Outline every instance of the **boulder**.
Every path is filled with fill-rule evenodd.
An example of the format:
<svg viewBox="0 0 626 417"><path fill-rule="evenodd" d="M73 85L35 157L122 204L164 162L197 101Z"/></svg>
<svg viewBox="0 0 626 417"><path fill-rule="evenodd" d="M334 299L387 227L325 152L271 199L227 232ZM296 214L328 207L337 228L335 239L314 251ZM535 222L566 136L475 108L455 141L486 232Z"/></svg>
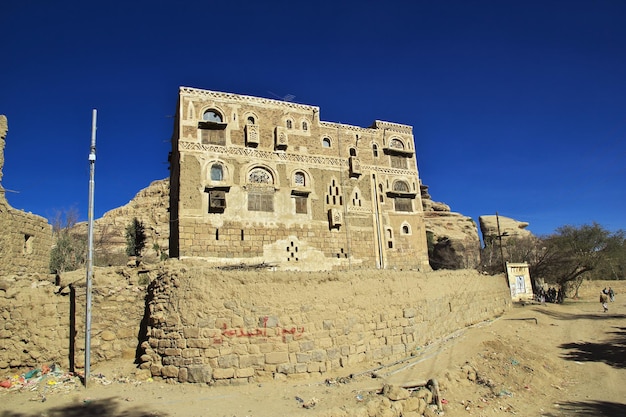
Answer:
<svg viewBox="0 0 626 417"><path fill-rule="evenodd" d="M480 228L483 236L483 240L486 242L496 239L501 236L505 239L510 237L521 238L532 236L532 233L525 228L528 227L529 223L520 221L507 217L496 215L484 215L479 217Z"/></svg>

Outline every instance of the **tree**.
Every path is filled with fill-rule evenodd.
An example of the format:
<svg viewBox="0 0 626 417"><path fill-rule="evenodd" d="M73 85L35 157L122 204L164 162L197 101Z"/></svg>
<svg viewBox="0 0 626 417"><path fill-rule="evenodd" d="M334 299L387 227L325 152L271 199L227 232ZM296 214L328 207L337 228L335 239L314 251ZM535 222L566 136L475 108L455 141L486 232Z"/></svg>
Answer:
<svg viewBox="0 0 626 417"><path fill-rule="evenodd" d="M557 229L555 233L542 239L542 246L536 257L536 262L530 267L531 276L544 278L548 282L558 284L565 292L571 284L582 282L584 276L590 276L593 271L602 267L606 267L617 254L622 253L624 246L624 232L620 230L612 233L596 223L589 225L583 225L579 227L571 226L563 226Z"/></svg>
<svg viewBox="0 0 626 417"><path fill-rule="evenodd" d="M126 241L127 243L126 252L128 256L141 256L141 253L145 247L146 241L146 237L145 230L143 222L142 222L135 217L130 224L126 227Z"/></svg>
<svg viewBox="0 0 626 417"><path fill-rule="evenodd" d="M58 212L52 222L54 243L50 256L49 268L52 273L61 273L67 271L76 270L85 266L87 254L87 236L76 232L74 228L79 217L77 210L72 208L65 212Z"/></svg>
<svg viewBox="0 0 626 417"><path fill-rule="evenodd" d="M500 251L500 242L496 239L486 240L484 248L481 249L481 271L491 274L503 273L503 266L502 253L505 261L517 263L522 262L527 262L530 268L538 262L538 257L541 253L541 249L544 245L540 238L531 235L523 237L507 237L501 241L502 249Z"/></svg>

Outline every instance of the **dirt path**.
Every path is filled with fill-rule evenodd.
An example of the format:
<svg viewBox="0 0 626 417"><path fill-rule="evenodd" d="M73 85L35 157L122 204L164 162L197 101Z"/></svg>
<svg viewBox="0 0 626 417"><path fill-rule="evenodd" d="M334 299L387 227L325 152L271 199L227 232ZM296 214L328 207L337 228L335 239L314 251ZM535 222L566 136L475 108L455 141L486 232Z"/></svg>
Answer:
<svg viewBox="0 0 626 417"><path fill-rule="evenodd" d="M446 416L481 416L488 417L505 415L557 417L576 416L626 416L626 299L617 298L610 306L610 313L604 313L596 300L569 301L562 305L533 305L513 308L502 317L464 329L442 340L417 350L405 362L385 367L372 363L324 376L328 380L274 381L235 387L212 387L189 384L166 384L161 381L139 382L132 380L132 364L116 362L92 367L92 375L103 374L88 387L54 391L35 386L32 391L0 391L0 417L118 416L131 417L154 416L210 416L245 417L295 416L328 417L369 416L367 404L381 398L376 392L385 382L399 385L434 378L439 382ZM316 406L306 410L302 405L315 399ZM372 377L372 370L376 370L377 378Z"/></svg>

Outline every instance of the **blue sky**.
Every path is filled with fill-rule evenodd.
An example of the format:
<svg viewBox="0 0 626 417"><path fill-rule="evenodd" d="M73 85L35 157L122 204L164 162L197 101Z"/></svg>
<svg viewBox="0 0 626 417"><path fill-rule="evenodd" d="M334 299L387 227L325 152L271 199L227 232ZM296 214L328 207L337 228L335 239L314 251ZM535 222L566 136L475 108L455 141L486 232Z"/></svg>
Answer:
<svg viewBox="0 0 626 417"><path fill-rule="evenodd" d="M626 2L619 0L517 1L423 0L403 1L235 1L55 1L3 0L0 8L0 114L7 114L9 125L2 182L11 206L51 218L74 207L85 220L88 212L89 154L92 109L98 109L97 160L95 167L95 217L129 202L139 190L169 175L167 158L179 85L272 98L294 95L294 102L319 106L322 120L368 127L375 118L413 125L420 175L435 201L446 202L452 210L472 217L496 213L530 223L529 230L538 235L552 233L558 226L597 222L611 230L626 229Z"/></svg>

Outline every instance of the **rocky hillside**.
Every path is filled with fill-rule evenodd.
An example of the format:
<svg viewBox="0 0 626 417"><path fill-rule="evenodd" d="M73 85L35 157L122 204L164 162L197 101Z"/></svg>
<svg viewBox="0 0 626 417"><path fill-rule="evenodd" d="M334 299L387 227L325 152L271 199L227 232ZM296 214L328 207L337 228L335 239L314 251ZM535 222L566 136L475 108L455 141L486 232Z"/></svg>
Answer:
<svg viewBox="0 0 626 417"><path fill-rule="evenodd" d="M421 195L425 221L425 225L429 241L429 255L431 267L435 269L455 269L476 268L480 261L480 241L476 224L472 218L451 211L449 206L443 203L433 201L428 192L428 186L421 184Z"/></svg>
<svg viewBox="0 0 626 417"><path fill-rule="evenodd" d="M94 225L94 249L96 253L96 262L101 263L119 264L121 259L125 259L126 243L126 229L135 217L144 224L147 239L144 253L145 257L158 259L162 253L167 254L169 243L169 178L152 182L147 188L143 189L126 205L106 212L103 217L95 220ZM86 233L88 223L81 223L76 226L78 233Z"/></svg>

